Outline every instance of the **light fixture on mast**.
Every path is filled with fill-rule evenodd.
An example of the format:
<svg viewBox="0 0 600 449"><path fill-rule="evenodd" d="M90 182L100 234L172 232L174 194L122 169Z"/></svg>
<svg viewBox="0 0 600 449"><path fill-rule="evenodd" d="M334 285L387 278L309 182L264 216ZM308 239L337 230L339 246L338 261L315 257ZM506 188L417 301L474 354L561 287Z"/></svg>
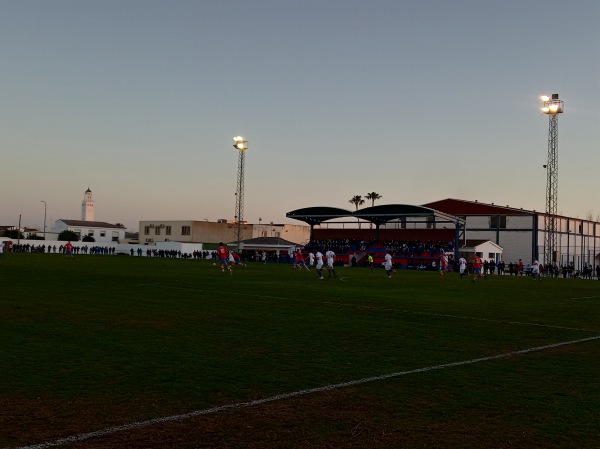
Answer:
<svg viewBox="0 0 600 449"><path fill-rule="evenodd" d="M236 222L235 233L235 240L237 243L237 251L240 252L241 231L241 227L243 219L244 205L244 179L245 157L245 153L248 147L248 141L241 136L237 136L233 138L234 142L233 146L239 151L238 163L238 167L236 197L236 201L235 218Z"/></svg>
<svg viewBox="0 0 600 449"><path fill-rule="evenodd" d="M549 116L548 153L548 162L544 167L547 171L546 196L545 232L544 245L544 264L553 266L557 261L558 256L557 251L557 198L558 176L558 114L563 113L563 103L559 98L559 94L552 94L552 97L544 96L540 97L543 103L542 112Z"/></svg>

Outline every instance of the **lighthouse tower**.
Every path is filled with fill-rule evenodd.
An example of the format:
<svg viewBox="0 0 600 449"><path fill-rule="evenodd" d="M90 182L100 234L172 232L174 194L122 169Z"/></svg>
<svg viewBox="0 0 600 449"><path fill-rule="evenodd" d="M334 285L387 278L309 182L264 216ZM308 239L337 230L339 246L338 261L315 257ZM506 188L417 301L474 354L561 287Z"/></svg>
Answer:
<svg viewBox="0 0 600 449"><path fill-rule="evenodd" d="M92 198L92 191L88 188L85 192L84 197L82 202L81 221L94 221L94 202Z"/></svg>

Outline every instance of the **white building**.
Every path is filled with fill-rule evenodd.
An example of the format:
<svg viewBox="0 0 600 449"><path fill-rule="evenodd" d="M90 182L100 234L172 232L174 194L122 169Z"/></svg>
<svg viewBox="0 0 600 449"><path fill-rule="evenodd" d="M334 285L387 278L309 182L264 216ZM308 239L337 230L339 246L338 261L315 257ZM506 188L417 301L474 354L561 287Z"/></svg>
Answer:
<svg viewBox="0 0 600 449"><path fill-rule="evenodd" d="M55 222L55 226L51 229L51 233L58 235L62 232L68 230L73 232L78 236L80 241L85 236L93 237L96 243L119 242L120 240L124 240L126 228L121 224L112 224L104 222L77 220L60 219Z"/></svg>
<svg viewBox="0 0 600 449"><path fill-rule="evenodd" d="M114 224L98 221L94 221L94 203L91 190L89 188L85 191L81 206L81 220L61 219L57 220L54 225L50 230L48 238L57 237L62 231L72 231L78 236L80 241L86 236L92 237L95 243L119 242L125 240L126 227L120 223Z"/></svg>
<svg viewBox="0 0 600 449"><path fill-rule="evenodd" d="M497 262L503 260L503 248L493 242L486 240L466 240L460 244L458 253L467 255L469 260L476 254L484 260L490 260Z"/></svg>
<svg viewBox="0 0 600 449"><path fill-rule="evenodd" d="M546 213L472 201L453 199L447 199L425 204L424 206L466 219L465 238L475 240L490 240L503 248L503 258L505 262L515 262L521 259L529 263L536 259L541 260L544 254L545 220ZM591 220L561 216L556 216L557 244L555 258L557 266L573 264L576 269L581 269L585 264L594 266L600 262L600 223Z"/></svg>
<svg viewBox="0 0 600 449"><path fill-rule="evenodd" d="M94 202L92 198L92 193L88 186L88 188L84 194L84 197L82 202L81 217L81 221L94 221Z"/></svg>

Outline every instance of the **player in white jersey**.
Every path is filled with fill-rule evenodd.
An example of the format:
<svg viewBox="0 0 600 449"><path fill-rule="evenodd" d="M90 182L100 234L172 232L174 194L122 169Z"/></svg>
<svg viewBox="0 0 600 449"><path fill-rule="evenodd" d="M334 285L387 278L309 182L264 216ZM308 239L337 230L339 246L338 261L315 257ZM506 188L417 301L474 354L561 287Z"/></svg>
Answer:
<svg viewBox="0 0 600 449"><path fill-rule="evenodd" d="M534 260L534 261L532 265L532 276L534 280L536 279L541 280L540 272L540 268L538 260Z"/></svg>
<svg viewBox="0 0 600 449"><path fill-rule="evenodd" d="M335 254L332 250L328 250L325 255L326 255L327 259L327 265L329 276L327 277L331 277L332 275L337 278L337 276L336 272L334 268Z"/></svg>
<svg viewBox="0 0 600 449"><path fill-rule="evenodd" d="M460 277L461 282L462 281L464 276L468 275L467 270L467 262L463 255L461 253L461 256L458 261Z"/></svg>
<svg viewBox="0 0 600 449"><path fill-rule="evenodd" d="M314 265L315 260L315 256L313 252L309 252L308 256L309 260L309 266L311 269Z"/></svg>
<svg viewBox="0 0 600 449"><path fill-rule="evenodd" d="M323 254L319 251L318 250L315 256L316 258L316 270L319 277L319 279L323 279L322 273L323 265Z"/></svg>
<svg viewBox="0 0 600 449"><path fill-rule="evenodd" d="M391 278L392 271L393 267L392 256L388 253L386 253L383 264L388 278Z"/></svg>

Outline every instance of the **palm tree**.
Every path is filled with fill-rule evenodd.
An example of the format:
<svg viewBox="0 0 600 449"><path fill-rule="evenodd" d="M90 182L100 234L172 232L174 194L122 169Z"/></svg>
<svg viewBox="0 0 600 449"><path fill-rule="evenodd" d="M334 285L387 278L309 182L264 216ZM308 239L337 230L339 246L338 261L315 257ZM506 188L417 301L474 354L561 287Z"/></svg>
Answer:
<svg viewBox="0 0 600 449"><path fill-rule="evenodd" d="M372 193L368 193L365 198L372 201L372 206L374 206L374 202L377 200L382 198L382 196L375 192L370 192Z"/></svg>
<svg viewBox="0 0 600 449"><path fill-rule="evenodd" d="M359 206L365 203L365 201L360 195L356 195L348 201L350 203L355 205L357 212ZM359 230L360 228L360 221L361 220L357 219L359 226Z"/></svg>
<svg viewBox="0 0 600 449"><path fill-rule="evenodd" d="M366 195L366 199L371 200L372 202L372 208L374 205L375 200L382 199L382 196L375 192L371 192ZM370 228L372 228L372 222L370 225Z"/></svg>

